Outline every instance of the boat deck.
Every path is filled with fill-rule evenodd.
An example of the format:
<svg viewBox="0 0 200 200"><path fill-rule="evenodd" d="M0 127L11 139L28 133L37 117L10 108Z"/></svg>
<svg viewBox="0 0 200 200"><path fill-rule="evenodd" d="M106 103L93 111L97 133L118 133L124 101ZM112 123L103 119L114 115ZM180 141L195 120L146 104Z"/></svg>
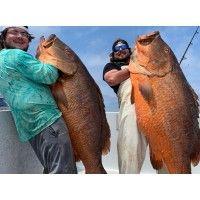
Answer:
<svg viewBox="0 0 200 200"><path fill-rule="evenodd" d="M18 140L17 133L12 116L9 110L0 110L0 136L1 134L0 141L0 174L38 174L43 172L43 168L39 161L35 155L29 143L20 143ZM103 164L105 168L109 174L118 174L117 147L117 137L118 133L117 120L118 112L108 112L106 113L111 132L111 146L110 153L103 157ZM147 151L145 161L143 165L141 173L144 174L156 174L156 171L152 167L150 163L148 149ZM77 165L78 171L80 174L84 173L84 167L80 161ZM200 165L196 167L192 167L192 173L200 174Z"/></svg>

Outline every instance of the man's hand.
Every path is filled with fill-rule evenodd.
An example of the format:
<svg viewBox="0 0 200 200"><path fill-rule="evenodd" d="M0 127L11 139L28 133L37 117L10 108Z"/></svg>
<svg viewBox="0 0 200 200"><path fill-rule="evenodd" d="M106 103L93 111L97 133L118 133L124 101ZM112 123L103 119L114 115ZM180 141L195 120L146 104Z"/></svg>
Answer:
<svg viewBox="0 0 200 200"><path fill-rule="evenodd" d="M45 40L44 36L43 36L41 37L40 38L40 42L37 48L36 53L36 57L38 60L41 55L41 53L44 47L43 48L42 44Z"/></svg>
<svg viewBox="0 0 200 200"><path fill-rule="evenodd" d="M121 66L122 71L124 69L128 69L129 71L129 65L125 65Z"/></svg>

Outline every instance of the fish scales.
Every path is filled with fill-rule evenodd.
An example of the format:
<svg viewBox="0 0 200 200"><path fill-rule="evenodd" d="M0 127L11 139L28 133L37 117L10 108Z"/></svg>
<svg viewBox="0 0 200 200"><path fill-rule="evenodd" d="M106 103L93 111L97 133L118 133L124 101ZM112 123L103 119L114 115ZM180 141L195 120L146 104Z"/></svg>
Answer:
<svg viewBox="0 0 200 200"><path fill-rule="evenodd" d="M82 160L86 173L106 173L105 169L103 168L101 155L109 153L110 143L110 129L106 117L102 95L99 88L91 76L82 62L78 57L68 46L58 39L55 35L51 35L47 40L42 39L37 52L37 57L42 61L46 63L52 64L60 70L60 76L56 83L51 88L53 95L62 113L69 130L70 137L75 155L76 161Z"/></svg>
<svg viewBox="0 0 200 200"><path fill-rule="evenodd" d="M150 151L151 163L155 169L161 169L164 164L170 173L191 173L191 162L195 165L197 165L199 161L199 156L200 146L199 137L200 133L198 121L199 114L197 96L187 81L174 54L167 44L162 40L158 31L150 34L139 37L136 42L135 51L129 66L131 75L131 79L134 90L132 97L132 101L135 101L138 126L141 132L146 136L150 146Z"/></svg>

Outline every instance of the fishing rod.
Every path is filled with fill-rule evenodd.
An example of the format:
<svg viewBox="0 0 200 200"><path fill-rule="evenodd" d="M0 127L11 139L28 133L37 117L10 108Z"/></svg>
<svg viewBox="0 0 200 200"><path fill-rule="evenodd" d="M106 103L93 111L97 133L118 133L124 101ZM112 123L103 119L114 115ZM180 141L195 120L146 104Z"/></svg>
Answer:
<svg viewBox="0 0 200 200"><path fill-rule="evenodd" d="M200 26L198 26L191 39L182 57L180 61L180 65L181 63L185 58L186 60L186 57L185 56L190 46L191 44L192 46L192 40L194 39L195 35L199 33L198 31L199 27Z"/></svg>

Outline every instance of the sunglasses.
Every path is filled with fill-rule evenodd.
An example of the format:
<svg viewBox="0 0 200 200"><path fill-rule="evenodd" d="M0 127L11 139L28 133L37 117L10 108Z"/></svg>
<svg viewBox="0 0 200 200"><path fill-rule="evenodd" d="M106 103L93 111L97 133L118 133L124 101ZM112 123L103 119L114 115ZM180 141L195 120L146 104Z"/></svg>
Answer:
<svg viewBox="0 0 200 200"><path fill-rule="evenodd" d="M128 46L125 44L121 44L114 47L114 52L117 52L123 50L128 49Z"/></svg>
<svg viewBox="0 0 200 200"><path fill-rule="evenodd" d="M29 34L28 33L23 31L23 32L15 30L11 30L7 32L7 34L14 35L15 36L19 34L23 37L29 37Z"/></svg>

